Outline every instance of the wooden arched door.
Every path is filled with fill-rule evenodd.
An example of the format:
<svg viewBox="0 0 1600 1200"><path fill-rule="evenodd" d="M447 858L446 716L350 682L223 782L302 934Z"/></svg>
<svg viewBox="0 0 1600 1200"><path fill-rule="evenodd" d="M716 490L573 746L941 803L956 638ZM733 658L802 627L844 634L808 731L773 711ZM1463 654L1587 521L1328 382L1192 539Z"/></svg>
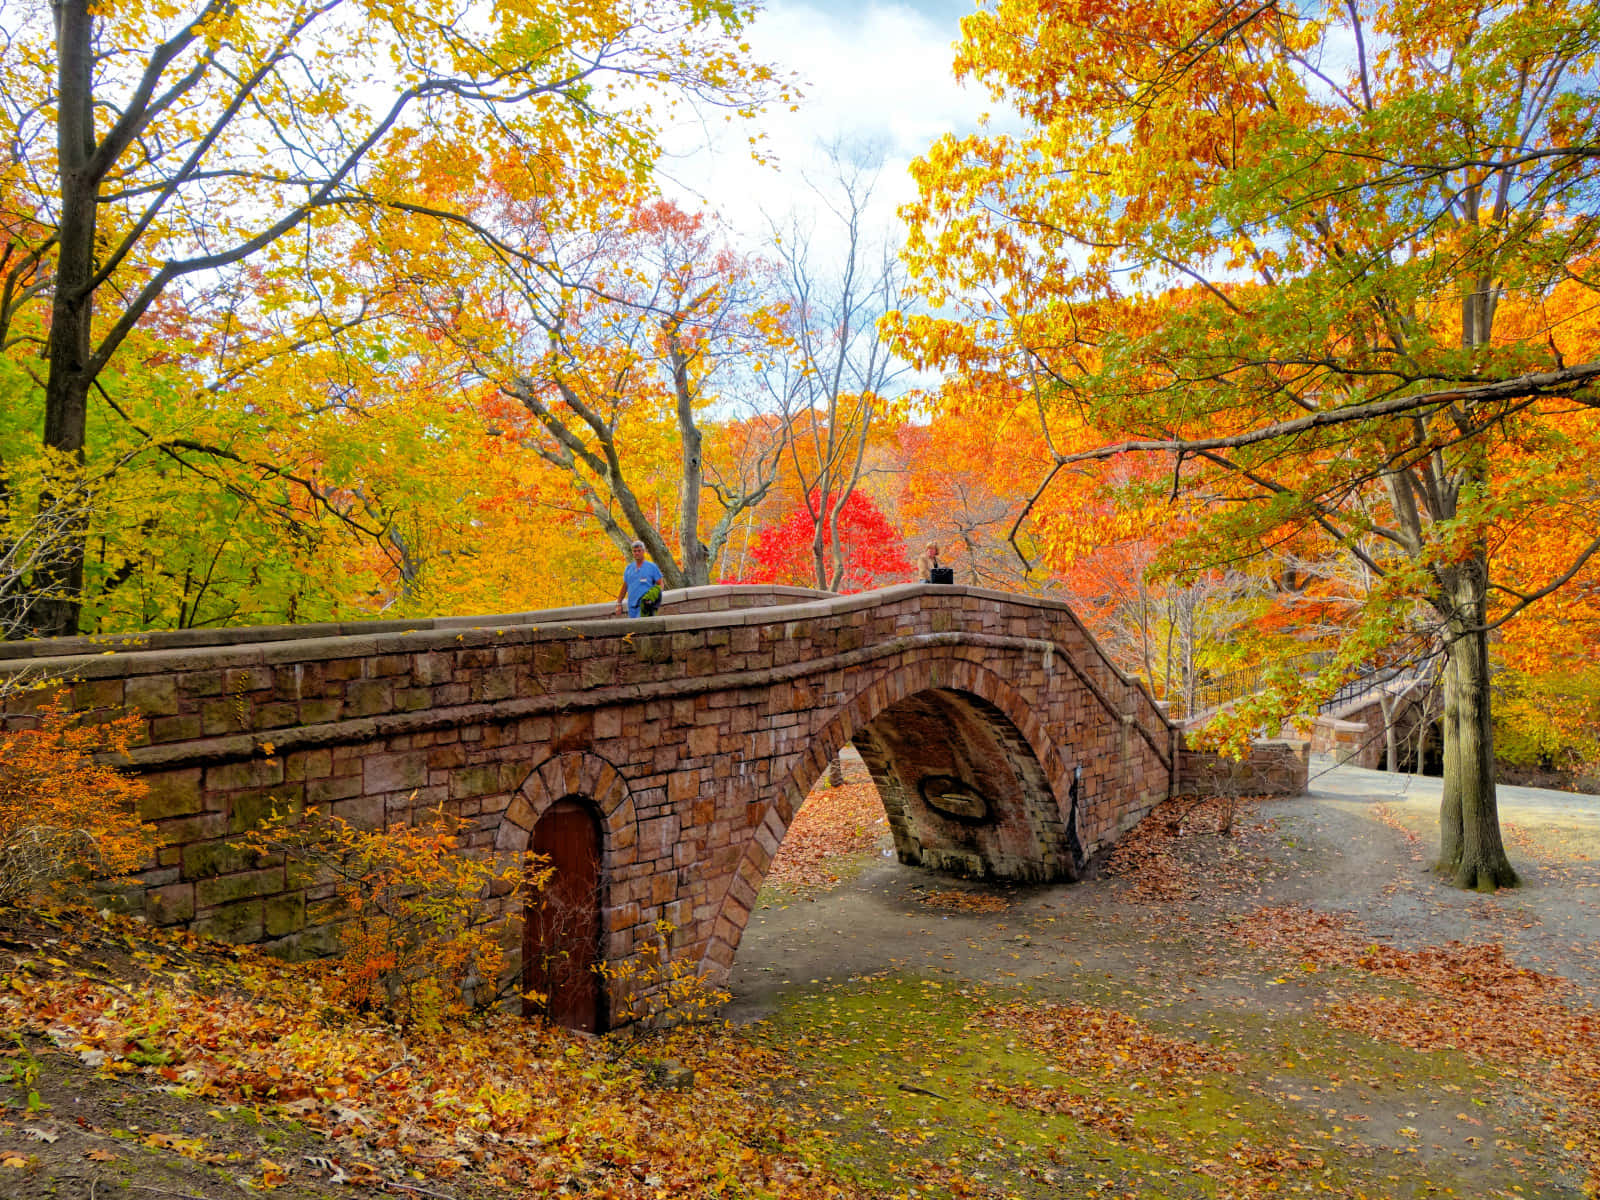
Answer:
<svg viewBox="0 0 1600 1200"><path fill-rule="evenodd" d="M566 797L551 805L538 821L532 834L531 852L546 857L554 871L543 889L529 898L524 930L523 961L524 990L545 994L545 1002L524 1002L524 1015L541 1014L564 1026L594 1032L604 1029L604 991L601 978L593 968L598 959L601 934L601 826L592 806L578 797Z"/></svg>

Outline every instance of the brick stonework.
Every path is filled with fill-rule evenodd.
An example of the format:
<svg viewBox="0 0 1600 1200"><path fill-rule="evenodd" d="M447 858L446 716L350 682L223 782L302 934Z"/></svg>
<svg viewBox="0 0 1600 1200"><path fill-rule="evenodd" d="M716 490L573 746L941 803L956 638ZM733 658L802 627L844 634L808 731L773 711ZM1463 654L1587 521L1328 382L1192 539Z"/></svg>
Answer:
<svg viewBox="0 0 1600 1200"><path fill-rule="evenodd" d="M1184 747L1178 756L1182 780L1181 792L1185 795L1295 796L1304 794L1308 789L1310 743L1302 738L1256 741L1248 758L1238 762L1213 754Z"/></svg>
<svg viewBox="0 0 1600 1200"><path fill-rule="evenodd" d="M275 806L329 811L370 828L442 805L473 822L469 845L480 852L524 853L543 809L567 795L593 803L603 827L604 954L615 961L634 953L661 917L677 925L677 952L725 978L769 865L801 800L844 744L858 747L883 797L901 860L941 869L1019 879L1069 879L1179 785L1172 768L1178 737L1149 695L1113 667L1064 604L989 591L915 584L844 598L794 589L710 588L673 593L657 618L614 620L609 605L496 617L66 639L0 647L0 675L26 670L71 680L80 709L140 709L145 731L132 763L152 785L145 811L165 842L132 897L152 921L309 954L328 948L326 896L306 889L293 870L251 862L231 842ZM930 807L927 789L939 779L975 796L979 819ZM30 700L21 696L5 717L8 728L29 724Z"/></svg>
<svg viewBox="0 0 1600 1200"><path fill-rule="evenodd" d="M1388 723L1391 719L1401 771L1420 771L1421 743L1428 735L1428 726L1437 719L1443 703L1431 681L1404 681L1387 689L1389 714L1386 719L1383 700L1373 692L1318 717L1311 728L1311 748L1314 753L1328 755L1336 761L1376 770L1387 770Z"/></svg>

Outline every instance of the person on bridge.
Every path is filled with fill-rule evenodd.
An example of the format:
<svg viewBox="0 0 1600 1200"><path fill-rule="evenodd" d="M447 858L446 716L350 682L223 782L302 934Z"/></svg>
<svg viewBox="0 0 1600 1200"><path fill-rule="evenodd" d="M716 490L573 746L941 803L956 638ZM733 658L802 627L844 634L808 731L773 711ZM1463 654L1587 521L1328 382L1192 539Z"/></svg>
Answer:
<svg viewBox="0 0 1600 1200"><path fill-rule="evenodd" d="M936 543L930 541L926 544L924 553L917 559L916 566L917 573L920 581L927 583L933 582L933 571L939 567L938 549Z"/></svg>
<svg viewBox="0 0 1600 1200"><path fill-rule="evenodd" d="M631 545L632 562L625 568L623 582L618 594L616 608L617 615L622 615L625 607L629 617L653 616L661 600L663 577L658 567L646 557L643 541L635 540Z"/></svg>

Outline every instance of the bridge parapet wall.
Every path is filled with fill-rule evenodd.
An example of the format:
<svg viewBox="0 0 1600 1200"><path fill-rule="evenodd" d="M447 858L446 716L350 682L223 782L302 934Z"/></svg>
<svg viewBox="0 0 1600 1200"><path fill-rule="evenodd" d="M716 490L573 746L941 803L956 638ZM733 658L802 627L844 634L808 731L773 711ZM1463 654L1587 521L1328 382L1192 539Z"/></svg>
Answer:
<svg viewBox="0 0 1600 1200"><path fill-rule="evenodd" d="M516 626L548 624L553 621L602 620L614 617L614 601L580 606L493 615L385 620L373 618L341 622L173 630L0 642L0 663L122 653L254 645L275 642L298 642L345 637L360 637L483 628L507 629ZM773 585L733 585L669 590L663 596L662 615L779 606L834 596L826 591Z"/></svg>
<svg viewBox="0 0 1600 1200"><path fill-rule="evenodd" d="M1007 743L1033 755L1058 807L1057 826L1071 827L1085 856L1106 846L1172 791L1175 734L1147 693L1112 667L1065 605L976 589L909 585L859 596L794 598L776 589L687 592L668 613L646 620L611 620L608 606L333 632L302 639L229 630L207 643L84 648L78 641L0 660L0 674L35 670L70 679L75 706L84 710L138 709L144 726L132 763L152 784L145 812L165 840L137 892L151 921L308 952L324 948L328 898L277 863L248 859L232 843L272 808L324 809L368 827L406 819L440 805L473 823L470 844L480 852L521 852L544 806L569 793L605 805L605 954L615 960L635 951L661 917L677 926L680 953L726 971L766 869L802 797L841 745L908 696L933 690L977 696L1009 730ZM32 701L14 696L4 719L9 728L29 724Z"/></svg>

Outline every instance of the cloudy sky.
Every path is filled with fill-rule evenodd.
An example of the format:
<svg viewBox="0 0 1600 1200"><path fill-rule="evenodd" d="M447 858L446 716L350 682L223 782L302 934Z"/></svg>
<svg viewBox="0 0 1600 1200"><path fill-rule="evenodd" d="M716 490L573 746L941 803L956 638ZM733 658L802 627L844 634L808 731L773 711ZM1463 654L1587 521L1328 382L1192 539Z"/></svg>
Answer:
<svg viewBox="0 0 1600 1200"><path fill-rule="evenodd" d="M941 132L970 130L990 105L981 88L956 86L950 68L960 18L973 8L971 0L917 0L908 4L879 0L769 0L747 35L756 56L798 76L806 93L798 112L771 112L760 122L778 169L752 164L742 129L723 130L714 125L681 131L684 153L666 165L670 190L700 205L717 210L744 236L757 239L765 228L763 212L778 216L815 207L804 177L826 175L819 145L837 139L878 146L885 162L874 199L880 222L892 224L894 209L914 194L905 168Z"/></svg>

